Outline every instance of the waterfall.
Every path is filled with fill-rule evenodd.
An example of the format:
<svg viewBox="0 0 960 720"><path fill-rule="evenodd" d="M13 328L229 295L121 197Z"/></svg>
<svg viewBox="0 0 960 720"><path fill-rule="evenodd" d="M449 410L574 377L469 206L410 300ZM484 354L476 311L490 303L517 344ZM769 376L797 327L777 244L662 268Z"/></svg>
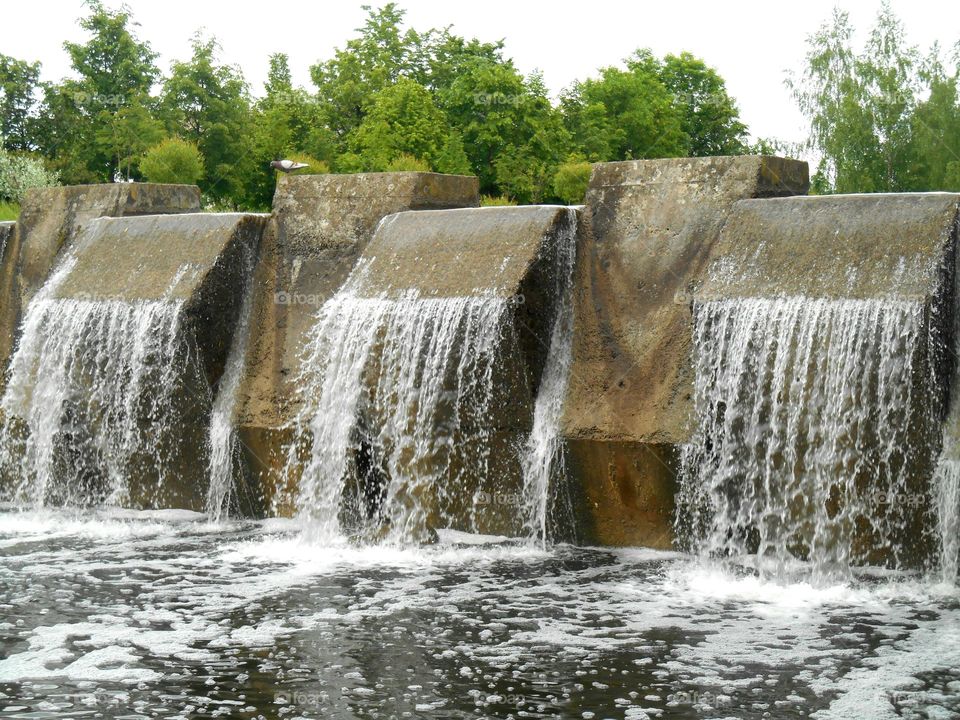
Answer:
<svg viewBox="0 0 960 720"><path fill-rule="evenodd" d="M510 505L516 523L510 531L545 540L552 481L562 469L559 427L571 362L573 272L576 250L577 210L568 210L558 231L545 236L539 257L547 284L543 293L553 301L553 314L543 323L550 336L534 338L544 346L545 363L532 408L514 320L517 297L506 297L482 290L463 297L425 297L411 290L397 296L363 296L365 266L358 267L344 287L321 307L301 360L301 373L295 382L298 408L285 467L291 486L300 483L296 506L315 540L332 541L359 527L361 536L403 541L428 539L434 527L449 527L477 531L492 510L503 526L503 506L493 511L490 504ZM532 432L512 440L518 411L532 421ZM511 491L514 476L523 485L519 494Z"/></svg>
<svg viewBox="0 0 960 720"><path fill-rule="evenodd" d="M303 360L303 373L297 382L301 403L294 432L301 442L291 445L287 468L302 466L298 506L316 538L328 541L342 536L340 519L349 469L363 480L350 504L361 522L370 521L392 540L427 539L427 521L441 510L430 496L456 493L461 485L451 476L461 474L485 477L489 448L489 416L499 385L496 376L497 352L505 332L510 300L499 297L422 298L411 292L397 299L358 297L351 283L322 306ZM459 468L452 463L454 449L469 454L470 462Z"/></svg>
<svg viewBox="0 0 960 720"><path fill-rule="evenodd" d="M7 476L15 478L18 500L29 504L124 503L128 500L128 479L133 465L148 466L161 478L164 472L164 446L148 427L172 422L175 391L185 372L185 352L178 342L181 303L167 300L128 302L119 300L63 299L40 296L30 303L23 325L21 339L11 362L10 379L1 402L3 421L0 427L0 461Z"/></svg>
<svg viewBox="0 0 960 720"><path fill-rule="evenodd" d="M556 486L555 478L563 476L563 455L559 431L572 361L573 315L572 289L576 255L577 211L572 209L568 211L567 226L556 239L553 298L557 302L549 340L549 348L535 404L533 427L522 456L524 482L523 501L525 535L546 542L548 512L551 494Z"/></svg>
<svg viewBox="0 0 960 720"><path fill-rule="evenodd" d="M245 255L243 266L246 284L230 348L212 408L208 436L209 452L208 473L208 490L206 502L206 512L213 521L219 522L228 516L236 487L243 479L238 477L242 467L239 457L239 440L236 427L236 410L240 388L246 366L246 354L251 326L251 317L254 298L253 286L254 254L248 250Z"/></svg>
<svg viewBox="0 0 960 720"><path fill-rule="evenodd" d="M940 540L940 561L939 565L942 583L955 584L958 578L958 551L960 551L960 461L940 458L934 478L935 503Z"/></svg>
<svg viewBox="0 0 960 720"><path fill-rule="evenodd" d="M926 423L937 403L925 386L931 374L924 365L928 340L923 303L892 300L831 300L796 297L778 299L751 298L705 302L694 307L695 399L696 427L693 439L684 452L678 521L704 552L713 555L756 555L782 572L798 557L808 559L815 578L841 575L866 558L855 542L855 533L869 532L880 547L891 543L893 537L926 502L926 494L910 473L925 450Z"/></svg>

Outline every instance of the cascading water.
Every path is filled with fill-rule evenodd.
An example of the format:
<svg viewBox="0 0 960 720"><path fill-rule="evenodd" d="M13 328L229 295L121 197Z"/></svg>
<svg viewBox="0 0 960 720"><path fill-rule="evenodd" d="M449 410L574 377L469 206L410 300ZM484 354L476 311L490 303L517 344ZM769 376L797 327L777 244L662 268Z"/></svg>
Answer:
<svg viewBox="0 0 960 720"><path fill-rule="evenodd" d="M572 361L573 315L572 292L576 253L577 211L571 208L568 212L567 226L557 239L553 294L556 304L555 315L549 340L549 349L535 404L533 427L522 458L524 481L523 502L525 535L546 542L548 531L547 524L550 499L559 490L556 478L564 476L563 457L559 429Z"/></svg>
<svg viewBox="0 0 960 720"><path fill-rule="evenodd" d="M929 349L924 305L919 302L887 300L830 300L795 297L779 299L748 298L705 302L694 307L696 434L685 452L679 517L706 554L738 556L755 553L763 561L772 561L780 574L798 557L807 558L815 579L846 574L851 565L871 559L857 539L870 535L872 547L892 546L895 560L899 543L890 542L927 504L926 490L910 470L932 453L926 441L937 400L927 388Z"/></svg>
<svg viewBox="0 0 960 720"><path fill-rule="evenodd" d="M958 567L960 548L960 464L956 459L942 459L938 464L934 478L935 503L940 539L940 564L941 582L948 584L955 584L958 578Z"/></svg>
<svg viewBox="0 0 960 720"><path fill-rule="evenodd" d="M252 252L247 252L243 264L246 285L230 349L212 408L208 435L209 451L208 476L208 490L206 502L206 512L211 519L218 522L226 518L230 512L236 490L242 484L242 464L239 459L239 440L236 427L236 410L240 387L246 367L246 354L250 331L254 295L253 286L254 257Z"/></svg>
<svg viewBox="0 0 960 720"><path fill-rule="evenodd" d="M386 529L390 540L424 539L428 516L439 511L428 495L458 484L449 476L465 469L451 466L453 446L473 448L470 472L483 474L489 429L484 422L496 392L494 380L498 348L505 333L509 301L499 297L423 298L411 294L398 299L356 297L351 285L323 305L304 361L305 375L297 385L305 390L297 424L312 437L302 472L303 480L298 504L319 540L339 538L341 508L348 466L354 465L365 484L353 502L354 512ZM375 417L379 428L360 427L360 416ZM298 461L292 449L291 464Z"/></svg>
<svg viewBox="0 0 960 720"><path fill-rule="evenodd" d="M410 291L398 297L361 297L364 269L359 267L345 287L321 308L301 365L303 372L297 383L300 405L287 464L288 474L302 477L297 505L317 540L329 541L341 537L345 523L393 541L425 540L435 527L455 526L476 531L491 499L510 498L518 516L515 531L544 539L552 478L556 475L560 447L558 429L570 363L572 325L571 286L575 254L576 210L570 210L562 231L549 239L542 251L551 257L552 298L556 303L550 337L542 340L549 345L532 419L533 430L523 447L504 442L496 419L504 407L513 407L527 381L507 359L517 353L518 340L513 321L515 299L483 292L467 297L425 298ZM511 464L522 477L522 494L498 494L500 476Z"/></svg>
<svg viewBox="0 0 960 720"><path fill-rule="evenodd" d="M12 359L8 384L0 404L3 416L0 426L0 469L14 488L14 501L26 505L100 503L122 505L130 502L130 479L135 476L141 489L136 503L150 502L147 494L161 490L173 448L162 436L162 428L173 426L184 411L175 398L187 396L182 391L190 377L190 348L180 340L181 302L176 300L127 301L114 298L57 298L52 295L72 268L74 258L68 257L28 307L17 349Z"/></svg>

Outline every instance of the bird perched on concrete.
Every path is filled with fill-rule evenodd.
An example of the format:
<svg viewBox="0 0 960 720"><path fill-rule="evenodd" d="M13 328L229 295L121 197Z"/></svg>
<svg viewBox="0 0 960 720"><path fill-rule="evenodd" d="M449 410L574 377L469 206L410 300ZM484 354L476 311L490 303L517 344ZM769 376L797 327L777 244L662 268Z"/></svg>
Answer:
<svg viewBox="0 0 960 720"><path fill-rule="evenodd" d="M309 165L305 163L300 163L287 159L283 159L281 160L275 160L270 163L270 166L275 169L282 172L287 173L304 168L309 167Z"/></svg>

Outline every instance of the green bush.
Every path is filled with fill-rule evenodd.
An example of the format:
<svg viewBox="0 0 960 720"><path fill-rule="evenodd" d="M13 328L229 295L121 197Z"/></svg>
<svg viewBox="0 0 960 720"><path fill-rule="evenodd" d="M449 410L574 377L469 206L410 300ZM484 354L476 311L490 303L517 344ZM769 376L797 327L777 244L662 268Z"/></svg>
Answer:
<svg viewBox="0 0 960 720"><path fill-rule="evenodd" d="M16 203L0 201L0 221L18 220L20 208Z"/></svg>
<svg viewBox="0 0 960 720"><path fill-rule="evenodd" d="M401 153L388 163L385 169L388 172L403 172L407 171L424 172L431 172L431 167L429 163L411 154L405 153Z"/></svg>
<svg viewBox="0 0 960 720"><path fill-rule="evenodd" d="M584 200L592 169L591 163L583 161L574 161L561 164L553 178L553 189L556 196L568 204L582 204Z"/></svg>
<svg viewBox="0 0 960 720"><path fill-rule="evenodd" d="M204 160L196 145L178 138L169 138L148 149L140 163L140 170L145 179L151 182L181 184L196 184L204 175Z"/></svg>
<svg viewBox="0 0 960 720"><path fill-rule="evenodd" d="M334 172L346 174L360 173L364 171L363 162L362 158L356 154L351 152L347 152L340 155L334 159Z"/></svg>
<svg viewBox="0 0 960 720"><path fill-rule="evenodd" d="M503 195L499 196L483 195L480 200L480 204L482 207L503 206L517 206L518 204L516 200Z"/></svg>
<svg viewBox="0 0 960 720"><path fill-rule="evenodd" d="M49 186L59 184L59 174L47 170L42 160L27 155L11 153L5 150L0 145L0 201L6 201L15 205L21 202L27 190L32 188Z"/></svg>

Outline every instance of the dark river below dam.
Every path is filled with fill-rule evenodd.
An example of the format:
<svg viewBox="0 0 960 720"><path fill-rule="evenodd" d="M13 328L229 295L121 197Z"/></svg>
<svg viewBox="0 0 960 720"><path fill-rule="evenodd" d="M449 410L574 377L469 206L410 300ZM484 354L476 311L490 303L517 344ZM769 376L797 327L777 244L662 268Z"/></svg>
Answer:
<svg viewBox="0 0 960 720"><path fill-rule="evenodd" d="M314 546L303 542L293 520L210 524L203 515L184 512L86 512L82 517L51 510L33 513L0 511L0 718L128 718L151 717L302 718L834 718L960 718L960 591L903 574L865 573L852 582L820 587L769 582L747 572L736 573L678 554L635 549L548 548L445 531L438 545L420 548Z"/></svg>

